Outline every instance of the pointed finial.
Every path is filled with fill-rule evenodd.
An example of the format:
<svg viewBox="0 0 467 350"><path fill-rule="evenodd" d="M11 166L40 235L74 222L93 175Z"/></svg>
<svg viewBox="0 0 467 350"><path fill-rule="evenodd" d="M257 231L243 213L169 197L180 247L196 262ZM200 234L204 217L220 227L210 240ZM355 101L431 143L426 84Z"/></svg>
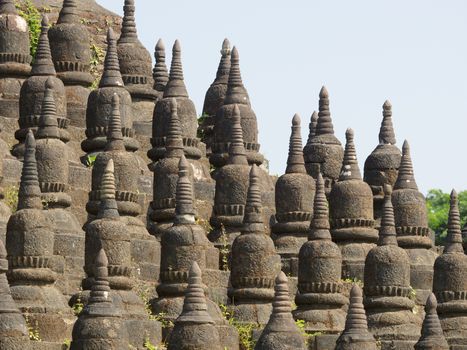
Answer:
<svg viewBox="0 0 467 350"><path fill-rule="evenodd" d="M240 71L239 58L239 54L237 48L234 46L231 52L230 67L228 83L226 95L225 99L224 104L243 104L248 105L250 104L248 94L243 84L241 75Z"/></svg>
<svg viewBox="0 0 467 350"><path fill-rule="evenodd" d="M0 0L0 14L11 14L18 15L18 13L15 4L13 0Z"/></svg>
<svg viewBox="0 0 467 350"><path fill-rule="evenodd" d="M178 38L173 45L172 54L172 60L170 69L169 80L166 86L164 93L164 97L188 97L188 93L184 81L183 71L181 57L181 46Z"/></svg>
<svg viewBox="0 0 467 350"><path fill-rule="evenodd" d="M311 240L331 240L330 228L329 219L329 211L327 199L325 193L324 179L322 175L319 171L316 183L316 191L314 199L313 212L313 219L311 223L311 228L308 239Z"/></svg>
<svg viewBox="0 0 467 350"><path fill-rule="evenodd" d="M245 225L252 224L259 224L263 225L263 216L262 218L263 210L262 203L260 182L259 177L259 169L257 165L253 164L250 171L249 180L249 184L245 209L244 219L243 221Z"/></svg>
<svg viewBox="0 0 467 350"><path fill-rule="evenodd" d="M404 189L408 189L419 190L415 180L414 175L413 167L410 152L410 148L409 144L406 139L403 144L401 161L397 179L394 188L395 190Z"/></svg>
<svg viewBox="0 0 467 350"><path fill-rule="evenodd" d="M392 203L392 187L387 184L384 187L384 195L383 210L379 232L378 246L389 245L398 245L396 235L395 222L394 215L394 211Z"/></svg>
<svg viewBox="0 0 467 350"><path fill-rule="evenodd" d="M112 303L112 300L110 296L110 290L108 278L108 259L104 250L101 248L98 253L94 265L95 269L94 274L94 282L91 289L89 301L88 306L86 306L85 311L90 306L97 303Z"/></svg>
<svg viewBox="0 0 467 350"><path fill-rule="evenodd" d="M162 39L159 39L156 45L154 54L155 60L155 65L153 69L154 89L158 91L164 91L166 86L169 79L169 75L165 61L166 60L165 47L164 43L163 43Z"/></svg>
<svg viewBox="0 0 467 350"><path fill-rule="evenodd" d="M284 272L280 271L275 280L275 287L274 285L275 294L274 299L272 303L273 308L271 317L277 317L279 314L283 317L292 317L292 308L289 293L288 280Z"/></svg>
<svg viewBox="0 0 467 350"><path fill-rule="evenodd" d="M49 21L47 15L43 15L41 25L41 32L39 37L38 42L36 53L32 67L31 74L32 76L37 75L47 76L48 75L55 76L56 74L55 68L52 59L48 36L49 26Z"/></svg>
<svg viewBox="0 0 467 350"><path fill-rule="evenodd" d="M239 86L243 86L242 78L241 76L239 62L239 54L237 48L234 46L231 52L231 66L228 85L229 85L229 87Z"/></svg>
<svg viewBox="0 0 467 350"><path fill-rule="evenodd" d="M431 349L444 350L448 350L449 346L445 338L437 312L437 301L435 296L432 292L427 301L425 307L425 317L423 323L421 332L421 336L419 340L415 346L415 350L427 350Z"/></svg>
<svg viewBox="0 0 467 350"><path fill-rule="evenodd" d="M39 121L39 127L36 133L36 139L44 139L48 138L59 139L60 137L60 130L59 130L56 112L56 105L54 97L53 85L53 81L51 77L46 80L46 89L44 95L43 102L42 100L41 115Z"/></svg>
<svg viewBox="0 0 467 350"><path fill-rule="evenodd" d="M315 111L314 110L310 119L309 128L309 133L307 141L307 144L311 143L312 138L316 135L316 132L318 120L318 112Z"/></svg>
<svg viewBox="0 0 467 350"><path fill-rule="evenodd" d="M79 23L79 18L77 12L77 5L76 0L64 0L62 8L59 14L59 17L57 21L57 24L66 23Z"/></svg>
<svg viewBox="0 0 467 350"><path fill-rule="evenodd" d="M179 162L179 177L177 182L176 193L176 206L175 210L176 216L174 222L176 224L195 224L195 215L193 205L193 191L192 184L189 178L189 164L184 155L182 155Z"/></svg>
<svg viewBox="0 0 467 350"><path fill-rule="evenodd" d="M325 86L323 86L320 91L319 98L319 107L318 120L316 128L316 135L334 134L334 130L329 107L329 94Z"/></svg>
<svg viewBox="0 0 467 350"><path fill-rule="evenodd" d="M114 174L114 164L113 159L109 159L101 179L100 190L100 205L98 214L98 218L118 218L119 216L117 204L115 197L116 190Z"/></svg>
<svg viewBox="0 0 467 350"><path fill-rule="evenodd" d="M189 272L188 282L188 286L186 290L183 308L181 315L177 318L176 323L214 324L214 322L207 311L206 299L202 281L201 270L195 260L193 262Z"/></svg>
<svg viewBox="0 0 467 350"><path fill-rule="evenodd" d="M292 130L289 143L289 153L287 161L287 167L285 172L288 174L291 173L299 173L306 174L305 161L304 163L303 149L301 135L301 120L298 114L295 114L292 121Z"/></svg>
<svg viewBox="0 0 467 350"><path fill-rule="evenodd" d="M108 126L107 133L107 143L104 151L117 151L115 150L125 151L125 146L124 146L122 130L120 112L120 101L119 96L115 93L112 97L112 110Z"/></svg>
<svg viewBox="0 0 467 350"><path fill-rule="evenodd" d="M351 289L350 294L350 301L349 308L347 314L345 328L342 334L342 338L347 335L358 334L369 334L368 327L367 319L365 311L363 304L363 296L361 288L356 284L354 284Z"/></svg>
<svg viewBox="0 0 467 350"><path fill-rule="evenodd" d="M354 141L354 131L349 128L346 132L346 143L344 155L343 162L339 178L339 181L352 180L356 179L357 181L362 179L358 163L357 158Z"/></svg>
<svg viewBox="0 0 467 350"><path fill-rule="evenodd" d="M103 74L102 75L99 85L100 88L105 87L122 87L124 86L120 70L119 62L117 52L117 46L116 37L114 32L112 28L109 28L107 34L107 52L105 57Z"/></svg>
<svg viewBox="0 0 467 350"><path fill-rule="evenodd" d="M216 76L216 81L222 79L222 77L229 75L230 70L231 66L231 56L230 58L231 53L230 44L229 40L226 37L223 42L221 52L220 50L221 55L221 59L218 68Z"/></svg>
<svg viewBox="0 0 467 350"><path fill-rule="evenodd" d="M135 7L134 0L125 0L123 9L124 13L121 32L121 35L119 39L119 43L128 43L137 41L137 33L135 19Z"/></svg>
<svg viewBox="0 0 467 350"><path fill-rule="evenodd" d="M181 157L184 153L182 133L180 122L178 115L177 108L178 108L176 99L171 97L171 116L169 122L166 140L166 158L177 158Z"/></svg>
<svg viewBox="0 0 467 350"><path fill-rule="evenodd" d="M383 105L383 118L380 129L379 136L379 144L388 144L395 145L396 143L395 135L392 120L392 105L387 99Z"/></svg>
<svg viewBox="0 0 467 350"><path fill-rule="evenodd" d="M446 245L445 243L444 253L460 253L464 254L460 221L460 216L458 204L458 198L456 190L452 190L450 197L450 207L448 219L448 230Z"/></svg>
<svg viewBox="0 0 467 350"><path fill-rule="evenodd" d="M17 210L26 209L42 209L41 194L38 177L37 163L35 155L36 153L36 144L32 130L29 130L25 141L25 150L18 197L18 203Z"/></svg>
<svg viewBox="0 0 467 350"><path fill-rule="evenodd" d="M248 165L243 139L243 132L241 124L241 119L240 110L238 105L234 105L233 115L231 119L231 130L229 150L229 164L233 164Z"/></svg>

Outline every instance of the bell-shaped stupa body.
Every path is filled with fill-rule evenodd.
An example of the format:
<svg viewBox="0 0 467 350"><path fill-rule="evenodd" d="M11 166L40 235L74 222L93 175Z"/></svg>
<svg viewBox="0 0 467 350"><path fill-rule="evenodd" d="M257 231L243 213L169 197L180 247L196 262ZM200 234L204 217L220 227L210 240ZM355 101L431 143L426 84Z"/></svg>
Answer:
<svg viewBox="0 0 467 350"><path fill-rule="evenodd" d="M329 231L329 212L325 194L324 179L319 172L316 187L316 194L314 200L314 214L307 242L301 247L299 254L298 283L298 290L295 300L297 307L293 312L295 319L305 320L305 330L310 333L320 332L326 334L336 334L344 329L345 319L344 307L348 302L347 298L342 294L342 284L341 280L342 258L339 247L331 239L331 235Z"/></svg>
<svg viewBox="0 0 467 350"><path fill-rule="evenodd" d="M214 131L215 119L217 111L223 106L226 95L229 77L230 67L230 58L231 54L230 43L228 39L224 39L220 53L221 53L221 59L217 71L215 80L212 83L206 93L203 108L202 117L202 121L199 127L199 131L201 134L201 139L206 145L207 156L209 157L212 153L211 146L214 141Z"/></svg>
<svg viewBox="0 0 467 350"><path fill-rule="evenodd" d="M376 341L372 334L369 332L368 327L367 320L363 304L363 297L361 288L356 284L354 284L350 292L350 302L347 314L345 328L337 340L335 350L376 350L377 346Z"/></svg>
<svg viewBox="0 0 467 350"><path fill-rule="evenodd" d="M119 213L122 221L126 223L128 232L131 238L132 252L132 260L138 267L138 278L142 282L151 285L158 280L160 253L160 245L155 237L151 236L139 216L143 213L139 200L139 182L141 178L141 159L133 152L126 150L122 132L120 110L120 99L115 93L112 99L112 109L107 131L107 143L103 151L97 155L92 171L92 177L91 190L86 208L90 216L94 217L98 213L101 193L100 186L108 161L112 158L114 165L114 175L116 187L116 199Z"/></svg>
<svg viewBox="0 0 467 350"><path fill-rule="evenodd" d="M181 48L180 43L177 39L173 45L172 54L172 59L169 80L165 88L163 98L157 102L154 112L152 123L152 140L151 138L152 149L148 151L148 156L154 163L165 157L166 151L166 141L169 131L172 109L172 99L175 98L177 103L177 112L181 127L183 142L185 156L189 159L199 160L205 155L204 144L202 144L197 136L198 123L196 110L193 102L189 97L184 81L182 64L181 59Z"/></svg>
<svg viewBox="0 0 467 350"><path fill-rule="evenodd" d="M128 349L129 339L128 330L123 321L121 311L113 301L113 292L110 287L109 282L109 261L105 253L104 249L101 248L98 253L93 264L94 268L93 274L94 278L88 303L80 314L73 328L73 335L70 350L124 350Z"/></svg>
<svg viewBox="0 0 467 350"><path fill-rule="evenodd" d="M232 124L230 121L235 113L235 108L239 108L241 117L241 125L243 133L243 140L247 158L249 164L254 164L261 165L264 160L263 154L259 153L260 145L258 142L258 128L256 115L251 106L247 90L243 84L240 72L238 50L234 47L231 53L231 64L229 73L228 84L223 106L218 109L215 117L213 142L211 146L212 153L210 157L211 164L215 167L221 167L228 163L229 157L229 142Z"/></svg>
<svg viewBox="0 0 467 350"><path fill-rule="evenodd" d="M213 211L210 221L213 230L209 233L209 238L220 250L229 247L242 230L250 176L250 167L248 163L247 156L244 146L240 112L240 108L235 106L232 117L228 120L233 124L230 129L229 156L228 163L218 170L215 175L216 185ZM260 185L260 191L263 201L266 196L274 191L274 186L270 178L266 172L259 167L256 171ZM263 222L265 226L269 226L269 218L263 211Z"/></svg>
<svg viewBox="0 0 467 350"><path fill-rule="evenodd" d="M15 137L19 143L13 147L12 153L17 157L21 158L24 153L24 141L30 128L36 133L41 113L42 103L46 89L46 84L48 80L53 87L54 97L56 105L56 111L60 132L60 139L65 143L70 140L70 135L67 130L69 122L67 118L67 102L65 88L63 83L57 76L52 59L48 37L49 23L47 16L45 14L42 19L42 25L36 53L30 75L24 82L21 87L19 103L20 105L19 109L20 113L18 122L19 128L15 133Z"/></svg>
<svg viewBox="0 0 467 350"><path fill-rule="evenodd" d="M151 301L152 314L161 315L166 322L174 322L183 311L183 297L187 289L190 269L195 262L204 275L215 276L219 276L219 252L206 237L206 232L202 226L196 223L192 183L189 174L189 164L183 154L178 164L179 172L176 189L176 204L174 224L161 235L161 249L162 247L160 282L157 288L158 297ZM209 316L214 320L218 332L222 335L221 342L223 347L231 348L234 344L238 344L238 334L222 317L218 305L207 298ZM208 289L210 295L217 294L210 285Z"/></svg>
<svg viewBox="0 0 467 350"><path fill-rule="evenodd" d="M411 263L411 286L415 289L416 295L416 301L418 305L423 305L431 293L433 282L433 265L438 255L433 249L433 242L430 236L431 232L428 226L428 216L425 197L418 189L415 179L410 153L409 143L406 140L403 145L403 153L398 176L392 196L392 201L394 208L395 222L397 235L398 245L406 250Z"/></svg>
<svg viewBox="0 0 467 350"><path fill-rule="evenodd" d="M6 274L8 270L7 252L3 243L0 239L0 349L29 349L29 332L25 320L12 297L9 286Z"/></svg>
<svg viewBox="0 0 467 350"><path fill-rule="evenodd" d="M449 346L443 333L443 331L437 312L437 301L435 295L432 293L428 298L425 305L425 316L422 327L421 336L419 340L415 346L415 350L449 350Z"/></svg>
<svg viewBox="0 0 467 350"><path fill-rule="evenodd" d="M48 34L50 42L50 47L53 61L57 75L61 79L65 85L67 108L67 116L70 121L70 125L83 128L86 121L86 108L91 86L94 80L93 76L90 74L91 64L90 36L86 26L82 23L79 15L78 2L75 0L64 0L58 19L56 24L51 27Z"/></svg>
<svg viewBox="0 0 467 350"><path fill-rule="evenodd" d="M296 277L298 273L298 253L302 245L306 242L310 224L313 214L313 203L315 192L315 181L311 176L307 174L304 161L301 137L300 117L296 114L293 118L292 123L292 130L289 147L289 154L285 174L279 177L276 183L275 188L276 223L272 226L273 237L277 252L281 255L282 265L282 271L291 276Z"/></svg>
<svg viewBox="0 0 467 350"><path fill-rule="evenodd" d="M370 186L362 180L358 164L354 142L354 134L352 129L348 129L346 133L346 147L340 175L338 181L334 185L329 195L331 230L332 238L340 247L342 252L343 264L342 277L346 278L363 280L363 274L365 259L368 252L374 245L378 238L378 231L374 229L373 210L373 196Z"/></svg>
<svg viewBox="0 0 467 350"><path fill-rule="evenodd" d="M44 204L44 213L47 217L54 233L54 257L56 264L62 266L63 273L59 274L56 285L64 295L70 296L79 291L84 272L82 268L84 264L84 233L78 220L70 209L72 202L71 196L67 193L69 180L68 148L60 138L53 90L51 86L51 78L46 83L46 87L38 129L36 133L36 154L39 184L41 189L41 197Z"/></svg>
<svg viewBox="0 0 467 350"><path fill-rule="evenodd" d="M255 350L303 350L307 349L305 345L304 337L294 321L292 314L292 309L290 301L287 276L281 271L276 278L275 283L275 295L272 305L273 307L271 315L267 324L262 332L260 337L255 347Z"/></svg>
<svg viewBox="0 0 467 350"><path fill-rule="evenodd" d="M168 70L166 64L166 59L165 46L163 41L160 38L156 44L154 53L155 63L153 70L153 76L154 84L153 88L157 95L157 101L163 98L164 91L169 79L169 75Z"/></svg>
<svg viewBox="0 0 467 350"><path fill-rule="evenodd" d="M42 205L35 154L36 150L36 145L32 131L29 131L25 141L25 151L19 191L17 211L10 217L7 228L6 241L6 246L8 253L9 267L8 276L11 286L11 292L18 307L41 337L43 344L53 349L62 344L65 339L70 339L73 320L71 309L67 305L65 298L55 285L57 278L56 267L54 257L54 234Z"/></svg>
<svg viewBox="0 0 467 350"><path fill-rule="evenodd" d="M237 320L241 323L250 323L264 326L268 322L272 307L271 303L274 296L274 281L281 268L280 257L276 252L272 239L266 234L263 219L263 211L261 199L261 187L258 167L254 164L251 169L242 230L241 235L237 236L232 245L230 266L231 270L229 296L234 302L233 311Z"/></svg>
<svg viewBox="0 0 467 350"><path fill-rule="evenodd" d="M458 205L457 193L452 190L448 224L448 235L443 254L436 259L434 266L433 291L438 302L437 310L446 339L452 349L467 349L467 296L467 255L463 254L462 239L460 227L460 217Z"/></svg>
<svg viewBox="0 0 467 350"><path fill-rule="evenodd" d="M365 261L364 281L365 307L367 313L369 329L381 343L381 349L412 349L420 336L421 318L412 312L415 305L414 301L409 298L412 289L410 285L410 260L404 249L398 247L397 242L393 207L391 201L391 187L386 184L382 218L379 233L378 246L370 250Z"/></svg>
<svg viewBox="0 0 467 350"><path fill-rule="evenodd" d="M373 192L375 227L378 228L381 217L384 198L384 185L394 186L396 181L401 160L401 153L399 149L396 145L396 140L392 120L392 104L387 100L383 105L383 118L380 129L379 136L379 142L377 146L367 158L364 167L364 181L369 184Z"/></svg>
<svg viewBox="0 0 467 350"><path fill-rule="evenodd" d="M224 348L221 345L220 337L213 320L209 313L205 295L204 288L201 277L201 270L196 262L193 262L189 272L183 307L181 314L176 320L169 341L167 350L202 350L207 349L220 350Z"/></svg>
<svg viewBox="0 0 467 350"><path fill-rule="evenodd" d="M118 212L118 203L115 196L116 188L114 161L111 157L107 163L101 178L100 195L100 204L96 219L86 226L86 249L85 253L86 263L85 267L88 277L83 286L88 289L96 277L89 274L96 269L92 262L95 261L100 247L106 251L109 262L109 282L112 289L114 302L122 311L122 316L129 335L129 343L136 348L142 347L147 337L153 344L157 344L162 340L161 324L148 319L144 303L133 289L135 285L133 277L138 270L142 270L133 255L135 249L132 234L125 221L120 216ZM118 109L118 102L113 106Z"/></svg>
<svg viewBox="0 0 467 350"><path fill-rule="evenodd" d="M108 125L112 111L112 100L114 95L117 94L120 101L120 111L123 140L126 149L130 151L136 151L139 147L138 141L134 138L132 102L130 93L125 89L121 74L117 52L117 40L114 31L110 28L107 34L107 51L104 63L104 68L98 88L90 93L87 103L86 116L86 139L82 141L81 146L83 151L89 154L103 151L107 143L107 133Z"/></svg>
<svg viewBox="0 0 467 350"><path fill-rule="evenodd" d="M153 88L154 83L152 73L152 63L151 56L149 52L138 39L135 20L135 0L125 0L123 9L124 13L121 32L121 35L118 41L117 50L121 73L125 87L132 97L133 115L133 123L135 131L139 134L151 136L151 125L155 104L157 97L157 93Z"/></svg>
<svg viewBox="0 0 467 350"><path fill-rule="evenodd" d="M329 107L329 93L323 85L319 95L319 110L317 124L313 131L314 135L309 137L308 141L303 150L305 162L308 173L316 179L319 172L321 172L325 181L326 195L328 195L332 187L339 177L344 155L344 151L340 142L334 134L334 130Z"/></svg>
<svg viewBox="0 0 467 350"><path fill-rule="evenodd" d="M2 116L16 120L19 118L19 102L21 85L29 75L31 70L31 62L29 32L28 23L18 14L14 0L2 0L0 3L0 109L2 112Z"/></svg>

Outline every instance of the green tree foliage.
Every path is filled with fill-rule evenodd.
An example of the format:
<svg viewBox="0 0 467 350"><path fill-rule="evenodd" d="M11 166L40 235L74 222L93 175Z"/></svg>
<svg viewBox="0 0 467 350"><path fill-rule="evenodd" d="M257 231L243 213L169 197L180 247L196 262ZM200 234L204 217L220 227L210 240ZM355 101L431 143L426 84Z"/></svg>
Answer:
<svg viewBox="0 0 467 350"><path fill-rule="evenodd" d="M30 54L34 59L35 55L41 30L41 24L42 16L38 8L35 7L31 0L22 0L24 1L17 0L15 4L18 10L18 14L25 19L28 24L29 29L30 45ZM42 9L47 13L46 9Z"/></svg>
<svg viewBox="0 0 467 350"><path fill-rule="evenodd" d="M447 226L450 203L450 193L445 193L439 189L432 189L428 191L427 198L427 203L429 226L435 233L436 237L436 245L443 245L447 234ZM461 219L461 226L464 226L467 216L467 191L462 191L458 193L459 203L459 208Z"/></svg>

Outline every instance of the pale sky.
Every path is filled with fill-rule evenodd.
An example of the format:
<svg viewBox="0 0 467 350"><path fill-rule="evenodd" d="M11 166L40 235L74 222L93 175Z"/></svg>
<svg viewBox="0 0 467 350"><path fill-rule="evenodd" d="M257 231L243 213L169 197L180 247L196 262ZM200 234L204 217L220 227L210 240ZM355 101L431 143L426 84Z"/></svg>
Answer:
<svg viewBox="0 0 467 350"><path fill-rule="evenodd" d="M215 76L220 56L219 51L225 36L239 49L242 77L258 119L261 152L270 160L270 173L281 175L285 169L291 120L295 112L302 116L302 137L306 143L310 115L318 106L318 94L322 84L327 86L330 96L330 106L336 135L344 144L346 127L354 128L357 152L362 172L365 159L377 144L383 102L388 98L393 106L393 117L398 147L406 139L410 142L416 179L420 189L424 192L431 188L440 188L446 191L467 189L467 164L463 152L466 147L464 137L467 131L467 0L436 1L432 0L353 1L307 0L296 1L258 0L172 0L168 1L136 0L136 17L139 38L151 53L158 38L164 38L169 64L173 40L180 39L182 47L182 59L186 85L200 115L205 93ZM96 0L105 7L121 15L124 0Z"/></svg>

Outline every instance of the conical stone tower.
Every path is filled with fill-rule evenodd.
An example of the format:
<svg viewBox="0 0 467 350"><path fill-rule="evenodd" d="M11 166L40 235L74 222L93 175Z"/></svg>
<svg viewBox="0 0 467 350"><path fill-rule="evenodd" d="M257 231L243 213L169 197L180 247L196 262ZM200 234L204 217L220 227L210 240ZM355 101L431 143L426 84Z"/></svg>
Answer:
<svg viewBox="0 0 467 350"><path fill-rule="evenodd" d="M78 13L78 5L76 0L64 0L63 5L56 24L50 28L48 35L49 36L51 53L57 75L61 79L65 85L67 108L67 117L69 118L71 126L85 128L87 102L90 91L90 87L94 80L93 76L90 73L91 52L90 47L90 35L85 25L81 23L81 19Z"/></svg>
<svg viewBox="0 0 467 350"><path fill-rule="evenodd" d="M24 141L29 129L32 129L34 133L36 132L41 114L42 102L45 93L47 79L53 87L56 106L57 119L60 127L60 139L65 143L70 140L70 135L67 129L69 122L67 118L67 104L65 88L63 83L57 76L52 59L48 37L49 25L48 17L45 14L42 19L42 26L36 53L32 67L30 76L24 82L21 88L19 104L20 104L20 113L18 122L19 128L15 133L15 137L19 143L13 147L12 154L21 159L24 153Z"/></svg>
<svg viewBox="0 0 467 350"><path fill-rule="evenodd" d="M413 348L419 337L421 325L421 319L411 311L416 304L409 297L411 291L410 280L410 260L405 250L397 246L397 242L393 207L391 201L391 186L385 185L385 199L379 235L378 246L370 250L366 258L364 276L365 309L367 313L369 329L376 339L380 341L382 350L397 349L408 350Z"/></svg>
<svg viewBox="0 0 467 350"><path fill-rule="evenodd" d="M423 305L431 293L433 282L433 266L438 254L432 249L434 244L431 238L431 232L428 226L428 216L425 197L418 189L415 179L410 152L409 144L406 140L403 145L403 153L399 173L392 196L392 202L394 207L394 211L398 245L406 250L411 263L411 286L415 289L416 295L416 301L418 305Z"/></svg>
<svg viewBox="0 0 467 350"><path fill-rule="evenodd" d="M363 182L358 164L354 141L354 133L352 129L346 130L346 147L340 175L337 183L335 183L329 195L329 200L332 238L338 244L342 252L343 266L342 277L346 278L363 280L363 274L365 258L369 250L373 248L378 236L378 231L374 229L373 210L373 197L371 189L367 183Z"/></svg>
<svg viewBox="0 0 467 350"><path fill-rule="evenodd" d="M310 224L313 214L313 203L315 191L315 182L313 178L307 174L303 156L301 136L300 118L297 114L293 117L292 124L292 132L290 137L289 152L285 174L279 177L275 186L275 193L276 217L277 223L272 226L273 237L277 252L281 255L282 265L282 270L290 276L296 277L298 273L298 253L302 245L306 242Z"/></svg>
<svg viewBox="0 0 467 350"><path fill-rule="evenodd" d="M259 151L257 118L251 106L247 90L243 84L240 72L238 50L234 47L231 53L231 63L227 89L224 104L216 113L214 127L214 140L211 146L212 152L210 159L210 163L217 168L221 167L228 163L229 155L229 139L231 132L231 124L230 120L234 114L236 106L240 110L241 120L241 125L243 132L243 140L245 147L247 159L249 164L255 164L260 165L264 162L264 157Z"/></svg>
<svg viewBox="0 0 467 350"><path fill-rule="evenodd" d="M273 304L273 309L267 325L265 327L255 347L255 350L305 350L306 348L304 339L292 316L292 309L289 297L288 281L286 275L281 271L276 278L275 283L275 294Z"/></svg>
<svg viewBox="0 0 467 350"><path fill-rule="evenodd" d="M151 136L151 125L157 93L153 88L154 83L152 73L152 62L150 53L148 51L138 39L135 20L135 0L125 0L123 8L124 12L121 35L118 41L117 50L121 73L125 87L132 97L133 117L134 128L137 134L141 134L147 136Z"/></svg>
<svg viewBox="0 0 467 350"><path fill-rule="evenodd" d="M314 136L309 138L304 150L304 157L306 166L308 173L316 179L319 172L321 172L325 181L326 195L330 195L329 194L333 185L339 178L344 152L341 144L334 134L334 130L329 107L329 93L323 85L319 95L319 110L317 123L314 132Z"/></svg>
<svg viewBox="0 0 467 350"><path fill-rule="evenodd" d="M153 88L157 95L157 100L162 100L164 92L169 79L168 69L165 62L166 60L165 46L163 40L159 39L156 44L154 53L155 63L153 70L153 76L154 84Z"/></svg>
<svg viewBox="0 0 467 350"><path fill-rule="evenodd" d="M211 145L214 141L214 133L215 117L218 110L223 106L226 95L229 77L230 67L230 56L231 54L230 43L228 39L224 39L220 53L221 53L221 59L218 68L215 80L210 86L206 93L204 103L202 116L203 120L198 129L202 136L201 140L206 144L207 155L208 157L212 154Z"/></svg>
<svg viewBox="0 0 467 350"><path fill-rule="evenodd" d="M385 184L392 186L395 184L401 159L401 153L396 145L396 140L392 120L392 105L387 99L383 105L383 118L380 129L379 136L379 141L378 145L366 159L364 167L364 181L368 183L372 189L374 201L374 209L375 227L378 228L382 213L382 207L384 199L384 193L383 189Z"/></svg>
<svg viewBox="0 0 467 350"><path fill-rule="evenodd" d="M437 309L437 301L435 295L432 293L428 298L425 305L425 317L422 328L421 335L419 340L415 346L415 350L432 350L436 349L443 350L448 350L449 346L444 336L438 316L436 309Z"/></svg>
<svg viewBox="0 0 467 350"><path fill-rule="evenodd" d="M377 350L377 345L375 339L368 329L367 319L363 305L363 297L361 288L356 284L354 284L350 292L350 302L347 314L345 328L337 340L336 350Z"/></svg>
<svg viewBox="0 0 467 350"><path fill-rule="evenodd" d="M448 235L443 254L436 259L434 266L433 293L438 301L437 310L443 331L451 349L467 349L467 301L466 297L467 285L467 255L463 254L462 239L460 227L460 218L457 193L453 190L451 193L451 199L448 223Z"/></svg>
<svg viewBox="0 0 467 350"><path fill-rule="evenodd" d="M231 299L233 312L238 322L245 324L255 324L262 326L267 324L272 308L271 302L274 296L274 280L280 270L280 256L276 253L273 241L266 233L263 221L261 197L261 190L258 166L253 165L251 169L244 217L243 221L244 225L240 236L236 237L232 245L230 267L231 271L230 280L229 298Z"/></svg>

